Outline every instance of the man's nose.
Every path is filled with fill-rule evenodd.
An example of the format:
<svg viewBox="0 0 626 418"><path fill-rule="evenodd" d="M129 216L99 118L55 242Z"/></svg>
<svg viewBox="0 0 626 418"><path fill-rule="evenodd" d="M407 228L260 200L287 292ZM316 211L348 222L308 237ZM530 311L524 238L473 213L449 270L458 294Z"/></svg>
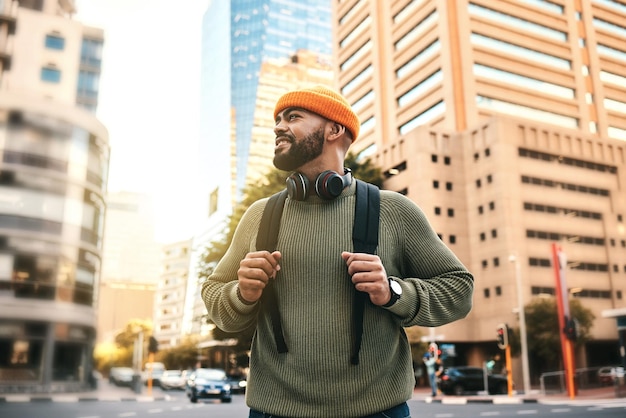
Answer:
<svg viewBox="0 0 626 418"><path fill-rule="evenodd" d="M285 132L287 128L286 127L282 122L277 122L274 128L274 133L277 135Z"/></svg>

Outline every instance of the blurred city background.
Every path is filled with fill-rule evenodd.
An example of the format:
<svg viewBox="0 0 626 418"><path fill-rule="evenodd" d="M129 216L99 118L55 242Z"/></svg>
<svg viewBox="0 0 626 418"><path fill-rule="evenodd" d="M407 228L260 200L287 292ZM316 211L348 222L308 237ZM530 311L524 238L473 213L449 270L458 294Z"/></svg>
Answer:
<svg viewBox="0 0 626 418"><path fill-rule="evenodd" d="M209 322L198 290L227 244L240 212L255 198L281 186L281 174L272 169L274 103L285 91L314 84L332 85L348 99L362 121L361 134L352 147L351 162L387 189L405 194L423 209L441 238L475 275L474 309L466 319L435 329L415 327L406 330L413 346L419 385L427 385L420 361L429 348L449 366L487 366L495 372L510 369L517 390L550 386L564 391L562 371L574 365L578 384L603 384L602 367L626 366L626 3L618 0L179 0L0 0L0 385L0 392L68 392L92 388L94 373L108 377L111 367L126 366L140 373L149 359L174 370L207 365L245 376L249 335L226 335ZM506 329L511 363L497 342L497 330Z"/></svg>

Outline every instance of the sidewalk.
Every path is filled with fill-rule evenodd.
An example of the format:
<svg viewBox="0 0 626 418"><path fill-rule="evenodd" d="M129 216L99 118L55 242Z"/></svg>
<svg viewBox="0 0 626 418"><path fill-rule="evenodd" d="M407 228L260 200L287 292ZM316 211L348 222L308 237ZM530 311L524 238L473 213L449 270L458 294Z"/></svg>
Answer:
<svg viewBox="0 0 626 418"><path fill-rule="evenodd" d="M567 393L543 394L538 391L532 391L526 395L522 393L518 394L514 392L511 396L505 395L472 395L454 396L441 394L435 397L431 397L431 392L429 387L419 387L414 390L413 400L421 400L428 403L462 404L475 403L511 404L528 403L563 404L584 404L586 403L595 404L599 402L606 403L616 402L617 403L626 403L626 398L616 397L615 388L611 386L591 389L579 390L574 398L570 398Z"/></svg>
<svg viewBox="0 0 626 418"><path fill-rule="evenodd" d="M109 383L107 379L103 379L98 382L97 390L74 393L28 394L6 394L0 393L0 403L9 402L40 402L51 401L55 402L110 401L135 401L144 402L169 400L170 396L162 391L158 388L152 388L150 395L147 387L142 386L141 393L136 393L129 387L119 387ZM178 392L184 396L183 391Z"/></svg>

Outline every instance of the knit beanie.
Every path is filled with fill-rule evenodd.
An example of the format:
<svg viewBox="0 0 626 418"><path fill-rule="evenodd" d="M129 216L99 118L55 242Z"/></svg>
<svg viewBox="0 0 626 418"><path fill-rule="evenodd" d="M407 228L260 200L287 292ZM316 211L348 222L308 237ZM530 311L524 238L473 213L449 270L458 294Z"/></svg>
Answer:
<svg viewBox="0 0 626 418"><path fill-rule="evenodd" d="M360 128L360 121L345 98L330 88L322 86L317 86L293 91L284 94L276 104L274 112L274 119L281 110L291 107L295 107L307 110L315 113L327 119L338 123L346 127L351 133L353 142L357 139Z"/></svg>

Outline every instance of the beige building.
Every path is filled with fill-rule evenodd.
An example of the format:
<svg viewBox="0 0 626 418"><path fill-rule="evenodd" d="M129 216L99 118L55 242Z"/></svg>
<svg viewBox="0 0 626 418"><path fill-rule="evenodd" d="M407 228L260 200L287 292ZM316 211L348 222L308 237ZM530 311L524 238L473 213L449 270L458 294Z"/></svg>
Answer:
<svg viewBox="0 0 626 418"><path fill-rule="evenodd" d="M615 319L601 317L602 310L626 307L626 50L626 4L612 0L571 1L459 0L334 0L333 4L336 84L357 110L363 126L354 150L373 158L388 176L384 187L404 193L422 207L444 242L449 245L475 275L474 308L467 319L433 330L440 343L456 344L456 363L479 365L498 352L495 341L499 322L518 327L516 279L520 279L523 302L556 294L551 245L558 242L570 261L566 274L568 288L596 317L592 331L593 339L577 357L577 367L596 366L619 361ZM514 380L521 386L522 378L518 363L514 369Z"/></svg>
<svg viewBox="0 0 626 418"><path fill-rule="evenodd" d="M103 30L84 26L73 19L74 1L50 0L28 1L0 0L0 187L0 349L0 392L47 392L84 390L91 385L92 355L96 332L96 304L100 274L105 208L105 199L110 151L107 131L95 116L103 41Z"/></svg>
<svg viewBox="0 0 626 418"><path fill-rule="evenodd" d="M122 330L132 319L152 320L155 307L155 294L162 269L161 258L161 245L156 242L152 199L148 194L133 192L119 191L107 193L107 211L104 232L101 281L99 290L97 339L98 343L113 342L116 334Z"/></svg>
<svg viewBox="0 0 626 418"><path fill-rule="evenodd" d="M163 244L161 261L162 269L154 300L153 333L159 344L159 349L165 349L175 347L183 341L184 333L185 308L191 303L187 298L193 298L193 293L188 292L192 240L186 240L164 245Z"/></svg>

